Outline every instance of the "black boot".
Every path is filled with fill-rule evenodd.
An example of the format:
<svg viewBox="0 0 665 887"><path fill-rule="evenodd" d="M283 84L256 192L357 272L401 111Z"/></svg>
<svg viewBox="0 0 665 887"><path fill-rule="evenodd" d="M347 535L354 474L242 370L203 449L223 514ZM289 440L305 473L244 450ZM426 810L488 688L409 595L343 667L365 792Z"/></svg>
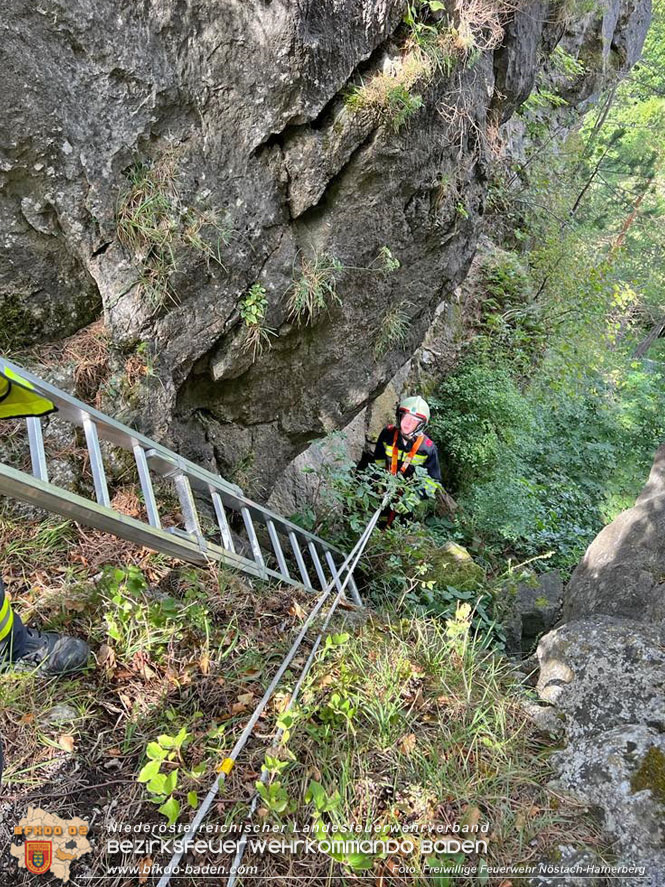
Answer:
<svg viewBox="0 0 665 887"><path fill-rule="evenodd" d="M89 653L89 647L83 640L49 631L43 632L30 628L25 628L26 632L20 655L15 658L15 667L20 665L32 668L41 665L41 671L46 674L65 674L78 671L84 668L87 662Z"/></svg>

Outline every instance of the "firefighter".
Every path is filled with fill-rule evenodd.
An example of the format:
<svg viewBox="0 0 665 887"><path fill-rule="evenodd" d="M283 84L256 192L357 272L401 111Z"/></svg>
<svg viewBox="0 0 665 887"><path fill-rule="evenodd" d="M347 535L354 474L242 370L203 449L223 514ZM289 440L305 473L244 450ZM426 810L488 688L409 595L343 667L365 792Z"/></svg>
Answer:
<svg viewBox="0 0 665 887"><path fill-rule="evenodd" d="M10 599L0 578L0 670L19 663L30 668L39 666L42 672L51 675L68 673L82 669L87 662L90 647L82 640L53 632L44 632L24 626L17 614L13 612ZM6 368L0 372L0 419L44 416L57 410L52 402L38 393L31 383Z"/></svg>
<svg viewBox="0 0 665 887"><path fill-rule="evenodd" d="M402 474L406 479L414 474L416 467L423 467L427 473L423 478L423 485L420 494L423 499L442 489L441 474L436 444L423 432L430 418L430 410L426 401L420 395L402 399L398 405L396 413L396 424L389 424L379 434L374 453L374 463L385 468L394 475ZM395 518L395 512L389 508L382 517L381 526L390 526Z"/></svg>

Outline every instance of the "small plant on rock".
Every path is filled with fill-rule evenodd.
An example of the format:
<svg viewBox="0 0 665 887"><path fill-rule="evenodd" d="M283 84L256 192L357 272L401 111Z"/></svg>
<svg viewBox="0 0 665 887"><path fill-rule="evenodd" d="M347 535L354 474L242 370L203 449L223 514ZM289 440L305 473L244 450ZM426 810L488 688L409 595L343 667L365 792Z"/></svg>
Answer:
<svg viewBox="0 0 665 887"><path fill-rule="evenodd" d="M231 228L223 223L218 213L212 210L185 205L179 191L177 181L178 151L172 148L153 162L137 161L127 173L129 187L119 200L116 212L117 235L120 242L132 255L139 267L138 285L142 294L154 308L169 302L177 303L177 294L172 284L172 276L177 270L177 251L190 250L223 267L221 256L221 246L230 242Z"/></svg>
<svg viewBox="0 0 665 887"><path fill-rule="evenodd" d="M316 255L313 259L302 258L301 274L289 290L287 296L287 309L289 318L300 323L311 324L320 313L330 307L331 302L343 303L336 290L337 281L344 268L339 259L326 253Z"/></svg>
<svg viewBox="0 0 665 887"><path fill-rule="evenodd" d="M244 350L252 350L253 360L257 358L270 343L270 336L276 335L275 331L265 326L265 318L268 306L265 288L257 282L252 285L244 299L240 302L239 311L246 328L246 338L243 346Z"/></svg>
<svg viewBox="0 0 665 887"><path fill-rule="evenodd" d="M403 307L403 302L392 307L382 319L375 347L375 356L378 358L386 354L391 348L403 345L406 341L411 322L410 317Z"/></svg>

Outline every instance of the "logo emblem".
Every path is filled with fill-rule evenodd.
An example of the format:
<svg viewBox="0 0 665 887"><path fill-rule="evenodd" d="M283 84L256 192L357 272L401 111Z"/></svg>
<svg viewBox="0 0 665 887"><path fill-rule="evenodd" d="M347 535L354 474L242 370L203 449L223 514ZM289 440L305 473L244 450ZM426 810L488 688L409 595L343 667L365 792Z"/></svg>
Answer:
<svg viewBox="0 0 665 887"><path fill-rule="evenodd" d="M27 870L35 874L41 874L47 872L51 866L52 858L52 841L26 841L25 846L25 863Z"/></svg>

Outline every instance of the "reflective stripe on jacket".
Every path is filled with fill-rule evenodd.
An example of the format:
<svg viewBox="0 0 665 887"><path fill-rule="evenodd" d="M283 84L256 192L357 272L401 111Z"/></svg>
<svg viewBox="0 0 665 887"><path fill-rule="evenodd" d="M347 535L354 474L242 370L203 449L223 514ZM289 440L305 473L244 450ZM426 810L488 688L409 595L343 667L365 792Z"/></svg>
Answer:
<svg viewBox="0 0 665 887"><path fill-rule="evenodd" d="M6 368L0 372L0 419L13 418L36 417L45 415L57 411L55 405L48 399L39 394L32 384L8 368Z"/></svg>
<svg viewBox="0 0 665 887"><path fill-rule="evenodd" d="M0 580L0 645L10 635L13 624L13 614L8 596L5 591L3 583Z"/></svg>
<svg viewBox="0 0 665 887"><path fill-rule="evenodd" d="M413 475L417 466L424 468L429 476L423 479L424 484L428 487L432 493L439 489L443 489L437 449L432 440L425 436L417 452L404 472L404 476L408 478ZM393 442L395 434L395 425L388 425L381 431L376 444L374 455L374 462L390 471L393 452ZM397 443L398 470L410 452L411 444L405 441L398 434Z"/></svg>

